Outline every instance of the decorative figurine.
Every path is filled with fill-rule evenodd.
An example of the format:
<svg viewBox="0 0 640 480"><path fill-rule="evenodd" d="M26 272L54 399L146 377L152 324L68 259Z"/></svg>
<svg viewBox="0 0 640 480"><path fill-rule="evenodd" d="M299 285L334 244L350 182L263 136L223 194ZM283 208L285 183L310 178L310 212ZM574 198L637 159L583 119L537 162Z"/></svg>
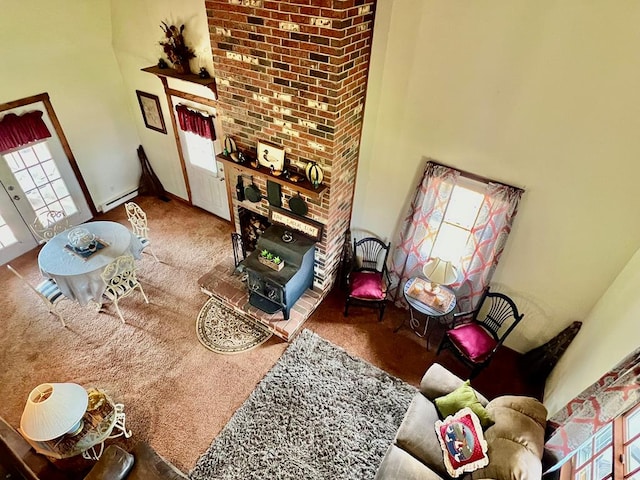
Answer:
<svg viewBox="0 0 640 480"><path fill-rule="evenodd" d="M199 72L198 76L203 79L207 79L210 78L210 74L208 72L205 67L201 67Z"/></svg>
<svg viewBox="0 0 640 480"><path fill-rule="evenodd" d="M166 62L163 58L160 58L157 65L159 69L164 69L168 68L168 64Z"/></svg>
<svg viewBox="0 0 640 480"><path fill-rule="evenodd" d="M306 166L305 171L307 178L313 186L314 189L318 189L321 184L324 176L322 169L315 161L310 161Z"/></svg>

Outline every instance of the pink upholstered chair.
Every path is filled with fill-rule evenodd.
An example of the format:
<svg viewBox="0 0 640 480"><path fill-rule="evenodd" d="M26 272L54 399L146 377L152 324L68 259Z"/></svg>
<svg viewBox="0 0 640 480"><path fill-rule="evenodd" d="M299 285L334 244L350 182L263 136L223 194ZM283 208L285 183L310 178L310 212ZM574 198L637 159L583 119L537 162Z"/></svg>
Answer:
<svg viewBox="0 0 640 480"><path fill-rule="evenodd" d="M348 316L349 307L353 304L378 309L380 322L383 317L387 301L388 287L390 282L386 264L390 248L390 243L386 244L377 238L369 237L358 241L354 240L353 252L354 256L354 266L348 277L348 293L345 305L344 316Z"/></svg>
<svg viewBox="0 0 640 480"><path fill-rule="evenodd" d="M446 331L438 349L437 354L446 348L450 349L456 356L472 369L470 378L474 378L481 370L487 366L498 349L503 343L506 338L523 318L525 314L520 314L513 300L501 293L491 293L487 289L476 310L454 314L454 327Z"/></svg>

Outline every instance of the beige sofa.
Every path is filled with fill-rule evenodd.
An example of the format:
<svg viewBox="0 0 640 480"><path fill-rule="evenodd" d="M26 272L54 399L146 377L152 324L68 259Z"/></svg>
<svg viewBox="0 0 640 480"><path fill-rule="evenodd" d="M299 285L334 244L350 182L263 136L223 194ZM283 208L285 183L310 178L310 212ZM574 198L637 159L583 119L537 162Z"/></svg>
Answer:
<svg viewBox="0 0 640 480"><path fill-rule="evenodd" d="M547 412L545 406L534 398L521 396L503 396L490 401L478 393L478 398L490 413L496 423L485 430L484 435L488 445L489 464L485 467L457 478L472 479L521 480L539 480L542 475L542 456ZM463 384L462 380L438 364L434 364L425 373L418 392L413 399L398 430L394 441L387 451L376 475L376 480L430 480L451 478L446 471L441 448L434 426L439 417L433 399L448 394Z"/></svg>

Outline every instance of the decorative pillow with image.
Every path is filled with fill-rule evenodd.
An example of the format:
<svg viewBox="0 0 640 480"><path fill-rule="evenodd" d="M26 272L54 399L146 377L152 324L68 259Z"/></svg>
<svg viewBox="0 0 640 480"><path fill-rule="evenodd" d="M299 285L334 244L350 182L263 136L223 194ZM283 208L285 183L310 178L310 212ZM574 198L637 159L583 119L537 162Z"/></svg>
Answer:
<svg viewBox="0 0 640 480"><path fill-rule="evenodd" d="M487 465L489 461L487 454L487 443L484 438L478 417L470 408L464 408L453 415L442 421L438 420L435 424L436 433L443 451L445 467L450 475L455 478L466 472L471 472Z"/></svg>

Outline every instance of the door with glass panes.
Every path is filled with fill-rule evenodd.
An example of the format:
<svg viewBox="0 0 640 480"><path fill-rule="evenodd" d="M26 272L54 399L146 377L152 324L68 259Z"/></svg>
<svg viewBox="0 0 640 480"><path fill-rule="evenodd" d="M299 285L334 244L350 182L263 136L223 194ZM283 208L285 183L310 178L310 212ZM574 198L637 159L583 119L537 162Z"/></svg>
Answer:
<svg viewBox="0 0 640 480"><path fill-rule="evenodd" d="M38 245L30 227L37 221L45 225L47 221L46 216L49 211L62 211L72 226L91 219L91 213L68 159L43 106L37 104L23 107L23 111L37 109L44 111L43 119L52 134L50 138L32 143L10 151L0 152L0 264L6 263ZM21 114L20 110L16 109L13 113Z"/></svg>

